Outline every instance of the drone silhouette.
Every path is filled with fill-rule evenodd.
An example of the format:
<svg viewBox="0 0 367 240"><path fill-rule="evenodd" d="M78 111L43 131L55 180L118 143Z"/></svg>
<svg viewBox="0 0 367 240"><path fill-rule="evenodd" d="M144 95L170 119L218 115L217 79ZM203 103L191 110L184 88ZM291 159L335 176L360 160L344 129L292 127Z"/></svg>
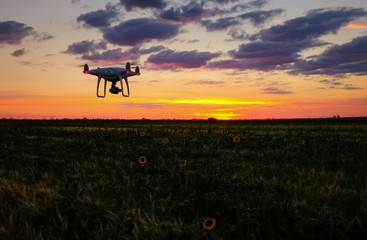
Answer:
<svg viewBox="0 0 367 240"><path fill-rule="evenodd" d="M135 72L131 70L131 66L129 62L126 63L126 68L111 67L107 68L100 68L89 70L89 68L88 64L85 64L83 73L98 76L97 87L97 97L102 97L103 99L106 95L106 87L107 81L108 81L112 82L111 87L108 91L113 94L118 94L120 91L124 97L129 97L130 93L129 90L128 77L137 75L138 77L140 74L140 70L138 66L135 67ZM99 95L99 88L101 80L102 79L104 79L104 88L103 95ZM124 79L126 86L127 91L126 92L124 91L122 79ZM115 85L119 81L121 85L121 89Z"/></svg>

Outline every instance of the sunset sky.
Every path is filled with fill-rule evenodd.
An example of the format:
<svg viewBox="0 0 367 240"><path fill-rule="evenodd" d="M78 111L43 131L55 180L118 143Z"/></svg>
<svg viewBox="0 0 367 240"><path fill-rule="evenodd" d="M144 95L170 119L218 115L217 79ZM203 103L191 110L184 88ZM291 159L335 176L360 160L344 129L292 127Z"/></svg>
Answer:
<svg viewBox="0 0 367 240"><path fill-rule="evenodd" d="M309 118L320 117L331 117L337 114L342 117L367 116L367 0L311 0L305 1L283 0L257 0L253 1L229 0L188 1L182 0L117 0L113 1L77 0L0 0L0 118L42 119L48 118L169 119L206 119L210 117L221 119ZM83 74L83 64L88 63L91 69L99 67L124 67L127 61L139 64L142 75L129 78L130 98L108 93L106 98L96 98L97 77Z"/></svg>

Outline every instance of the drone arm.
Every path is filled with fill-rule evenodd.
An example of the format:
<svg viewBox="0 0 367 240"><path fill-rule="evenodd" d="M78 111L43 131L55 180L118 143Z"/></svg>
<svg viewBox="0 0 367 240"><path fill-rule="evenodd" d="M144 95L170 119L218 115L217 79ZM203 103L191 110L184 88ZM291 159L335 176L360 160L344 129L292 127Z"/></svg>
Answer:
<svg viewBox="0 0 367 240"><path fill-rule="evenodd" d="M129 97L129 86L128 81L126 76L125 75L124 80L126 84L127 90L127 94L124 94L123 85L122 78L124 77L120 76L120 80L121 88L122 96L127 97Z"/></svg>
<svg viewBox="0 0 367 240"><path fill-rule="evenodd" d="M100 97L104 98L106 95L106 85L107 81L105 79L104 84L104 95L99 95L99 89L101 78L100 74L98 77L97 88L97 96Z"/></svg>

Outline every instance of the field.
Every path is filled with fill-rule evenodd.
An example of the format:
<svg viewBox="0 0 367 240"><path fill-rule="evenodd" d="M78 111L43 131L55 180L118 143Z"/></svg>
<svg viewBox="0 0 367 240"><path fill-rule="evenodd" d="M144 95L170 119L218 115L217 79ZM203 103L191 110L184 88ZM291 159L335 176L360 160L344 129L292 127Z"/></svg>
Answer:
<svg viewBox="0 0 367 240"><path fill-rule="evenodd" d="M0 120L0 239L367 239L367 120L330 120L246 121L182 121L56 120Z"/></svg>

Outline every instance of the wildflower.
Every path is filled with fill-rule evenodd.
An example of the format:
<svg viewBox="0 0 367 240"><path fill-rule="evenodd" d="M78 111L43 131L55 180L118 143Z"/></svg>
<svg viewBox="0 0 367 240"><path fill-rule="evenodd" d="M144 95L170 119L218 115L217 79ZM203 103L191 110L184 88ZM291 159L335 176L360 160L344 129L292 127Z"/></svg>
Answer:
<svg viewBox="0 0 367 240"><path fill-rule="evenodd" d="M181 160L179 164L181 168L182 167L185 167L187 163L187 161L185 160Z"/></svg>
<svg viewBox="0 0 367 240"><path fill-rule="evenodd" d="M119 147L121 151L122 149L123 148L121 144L120 143Z"/></svg>
<svg viewBox="0 0 367 240"><path fill-rule="evenodd" d="M130 213L128 215L126 219L128 221L132 220L132 219L135 214L136 210L134 209L132 209Z"/></svg>
<svg viewBox="0 0 367 240"><path fill-rule="evenodd" d="M161 141L165 144L168 143L168 138L165 138Z"/></svg>
<svg viewBox="0 0 367 240"><path fill-rule="evenodd" d="M306 144L305 143L305 140L301 140L300 143L302 145Z"/></svg>
<svg viewBox="0 0 367 240"><path fill-rule="evenodd" d="M145 156L141 156L139 159L139 163L141 164L145 164L147 162L147 158Z"/></svg>
<svg viewBox="0 0 367 240"><path fill-rule="evenodd" d="M2 144L2 148L7 148L7 144Z"/></svg>
<svg viewBox="0 0 367 240"><path fill-rule="evenodd" d="M143 136L141 137L145 136L145 132L143 130L141 133L140 131L140 136Z"/></svg>
<svg viewBox="0 0 367 240"><path fill-rule="evenodd" d="M240 140L239 136L235 136L234 138L233 136L233 141L236 142L240 142Z"/></svg>
<svg viewBox="0 0 367 240"><path fill-rule="evenodd" d="M213 218L207 218L203 223L203 228L207 230L210 230L214 228L216 224L216 220Z"/></svg>

